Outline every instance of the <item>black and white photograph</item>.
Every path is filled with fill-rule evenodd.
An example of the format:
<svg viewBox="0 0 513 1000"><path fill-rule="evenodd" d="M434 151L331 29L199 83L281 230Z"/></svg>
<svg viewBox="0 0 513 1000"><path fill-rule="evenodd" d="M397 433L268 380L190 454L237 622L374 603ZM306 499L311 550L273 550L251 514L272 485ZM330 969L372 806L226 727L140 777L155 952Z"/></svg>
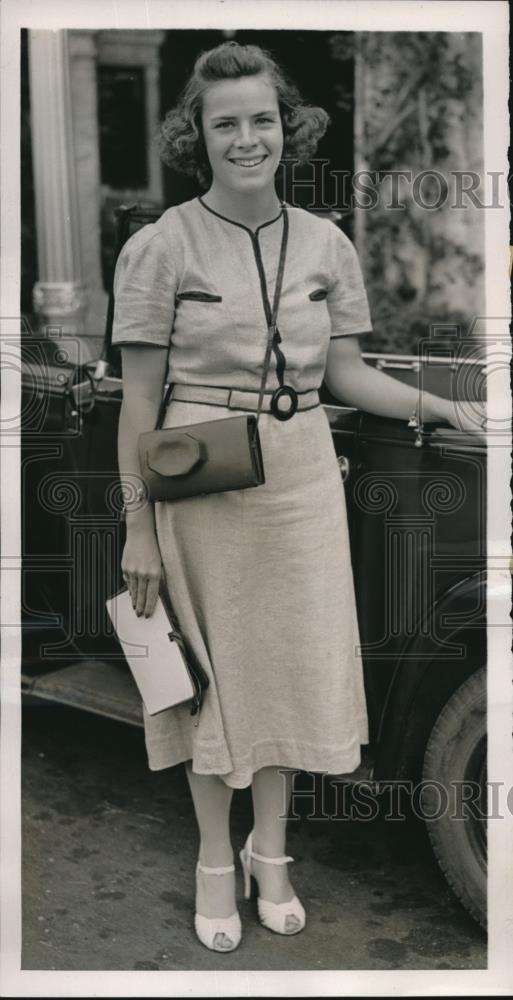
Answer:
<svg viewBox="0 0 513 1000"><path fill-rule="evenodd" d="M236 2L6 3L2 15L1 413L2 835L2 995L174 996L507 995L511 993L513 770L512 766L510 264L508 189L508 5L504 2Z"/></svg>

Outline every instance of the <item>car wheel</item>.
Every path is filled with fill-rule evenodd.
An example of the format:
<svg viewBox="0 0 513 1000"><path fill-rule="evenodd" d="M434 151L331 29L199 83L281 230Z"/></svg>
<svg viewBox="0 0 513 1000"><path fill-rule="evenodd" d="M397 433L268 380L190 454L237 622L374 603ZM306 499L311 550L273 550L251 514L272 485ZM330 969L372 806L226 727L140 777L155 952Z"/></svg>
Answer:
<svg viewBox="0 0 513 1000"><path fill-rule="evenodd" d="M486 926L487 878L486 827L487 798L486 791L486 670L480 669L466 680L451 696L438 717L429 737L425 753L423 770L422 811L435 855L451 887L464 906L482 926Z"/></svg>

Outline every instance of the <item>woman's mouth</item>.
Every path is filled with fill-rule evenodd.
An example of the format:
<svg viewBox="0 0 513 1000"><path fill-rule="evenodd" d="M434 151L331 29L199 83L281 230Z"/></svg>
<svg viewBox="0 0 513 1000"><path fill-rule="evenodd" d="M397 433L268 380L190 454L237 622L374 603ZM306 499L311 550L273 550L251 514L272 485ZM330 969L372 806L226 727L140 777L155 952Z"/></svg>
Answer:
<svg viewBox="0 0 513 1000"><path fill-rule="evenodd" d="M249 158L249 157L241 158L229 158L231 162L238 166L245 168L250 168L255 167L259 165L267 158L266 155L262 155L263 156Z"/></svg>

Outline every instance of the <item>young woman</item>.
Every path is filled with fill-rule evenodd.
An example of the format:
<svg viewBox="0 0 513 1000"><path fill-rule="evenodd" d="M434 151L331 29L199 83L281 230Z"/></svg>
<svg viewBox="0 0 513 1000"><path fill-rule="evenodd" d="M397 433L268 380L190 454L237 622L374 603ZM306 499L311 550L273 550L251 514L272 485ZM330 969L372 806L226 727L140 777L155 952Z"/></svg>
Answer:
<svg viewBox="0 0 513 1000"><path fill-rule="evenodd" d="M256 410L270 311L280 256L285 252L284 274L271 367L259 427L267 482L259 487L160 503L127 503L127 536L121 564L137 614L152 614L162 573L187 643L209 676L210 683L197 725L184 705L144 719L149 768L157 770L185 762L200 834L199 859L196 872L196 933L207 948L230 951L241 941L228 813L234 789L251 785L255 822L241 855L247 894L252 873L258 884L261 923L280 934L295 934L305 926L305 912L289 881L285 850L287 813L293 769L340 774L356 769L368 731L344 492L328 422L317 392L324 378L331 392L345 403L383 416L407 419L419 401L419 392L363 363L358 336L371 329L368 306L356 253L350 240L332 223L278 201L274 178L284 152L306 162L329 122L322 109L307 107L271 57L258 47L227 42L199 57L177 108L168 113L162 128L163 159L173 167L198 176L206 193L165 212L157 223L145 226L125 244L116 267L114 343L121 344L124 392L119 428L119 464L122 479L139 476L137 436L154 427L165 381L175 383L163 426L179 426ZM423 392L421 398L422 418L475 430L475 409Z"/></svg>

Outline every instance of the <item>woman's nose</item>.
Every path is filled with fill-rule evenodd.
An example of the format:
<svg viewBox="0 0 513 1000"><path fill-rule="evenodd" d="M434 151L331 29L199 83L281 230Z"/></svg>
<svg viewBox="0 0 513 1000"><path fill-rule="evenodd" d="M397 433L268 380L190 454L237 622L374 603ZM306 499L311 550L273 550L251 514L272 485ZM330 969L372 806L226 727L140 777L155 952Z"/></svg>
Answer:
<svg viewBox="0 0 513 1000"><path fill-rule="evenodd" d="M235 141L237 145L243 147L255 145L256 139L255 132L252 124L248 122L249 123L240 123Z"/></svg>

